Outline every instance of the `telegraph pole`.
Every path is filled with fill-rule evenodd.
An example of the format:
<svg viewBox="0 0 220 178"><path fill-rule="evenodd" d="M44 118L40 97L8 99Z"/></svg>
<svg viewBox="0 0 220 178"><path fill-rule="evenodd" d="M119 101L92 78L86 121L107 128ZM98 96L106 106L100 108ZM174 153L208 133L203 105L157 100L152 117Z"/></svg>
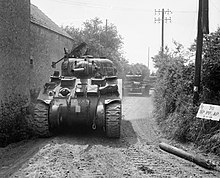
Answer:
<svg viewBox="0 0 220 178"><path fill-rule="evenodd" d="M106 43L106 48L107 48L108 34L107 35L108 31L108 20L106 18L105 31L106 37L106 41L105 45Z"/></svg>
<svg viewBox="0 0 220 178"><path fill-rule="evenodd" d="M163 55L164 53L164 9L162 9L162 33L161 38L162 36L161 49Z"/></svg>
<svg viewBox="0 0 220 178"><path fill-rule="evenodd" d="M106 27L105 28L106 36L107 38L107 34L108 24L108 20L106 18Z"/></svg>
<svg viewBox="0 0 220 178"><path fill-rule="evenodd" d="M157 10L155 8L155 15L160 16L161 14L161 17L157 17L157 19L155 16L154 20L155 24L157 21L158 23L162 22L162 27L161 34L162 32L161 37L161 50L163 56L164 53L164 22L167 23L169 21L171 24L171 19L170 15L169 17L166 16L165 18L165 15L169 15L173 13L169 10L170 9L164 10L165 9L159 10L161 9Z"/></svg>
<svg viewBox="0 0 220 178"><path fill-rule="evenodd" d="M150 47L148 47L148 68L149 70L149 66L150 54Z"/></svg>
<svg viewBox="0 0 220 178"><path fill-rule="evenodd" d="M194 91L193 100L193 104L197 104L199 100L200 85L201 77L201 71L202 57L203 39L203 34L207 34L209 33L208 16L208 0L199 0L198 20L197 25L197 37L196 50L195 69L194 84L193 93Z"/></svg>

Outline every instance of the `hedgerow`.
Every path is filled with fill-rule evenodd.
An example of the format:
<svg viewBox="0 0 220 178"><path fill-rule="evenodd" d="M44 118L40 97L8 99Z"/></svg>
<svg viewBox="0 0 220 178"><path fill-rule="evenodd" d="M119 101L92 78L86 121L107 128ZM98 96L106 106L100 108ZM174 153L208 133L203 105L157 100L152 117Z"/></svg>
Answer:
<svg viewBox="0 0 220 178"><path fill-rule="evenodd" d="M204 148L205 150L215 152L216 154L220 154L220 122L196 118L196 114L200 103L204 103L220 105L220 28L217 31L206 36L204 38L201 81L201 86L200 99L198 105L193 105L192 103L193 94L194 72L195 68L194 63L190 60L190 56L194 51L185 50L181 44L175 43L176 47L174 51L171 51L167 48L165 49L164 54L160 53L154 57L155 66L157 69L157 82L155 88L155 94L154 98L155 108L155 116L161 128L166 134L169 137L184 142L193 142L197 145Z"/></svg>

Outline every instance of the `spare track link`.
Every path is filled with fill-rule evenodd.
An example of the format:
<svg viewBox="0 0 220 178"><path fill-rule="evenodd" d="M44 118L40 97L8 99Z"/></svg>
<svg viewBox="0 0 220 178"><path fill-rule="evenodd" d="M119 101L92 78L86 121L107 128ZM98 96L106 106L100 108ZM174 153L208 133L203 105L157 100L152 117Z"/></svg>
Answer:
<svg viewBox="0 0 220 178"><path fill-rule="evenodd" d="M110 138L120 138L120 134L121 118L121 103L111 103L106 106L106 136Z"/></svg>
<svg viewBox="0 0 220 178"><path fill-rule="evenodd" d="M51 134L49 130L48 113L49 106L46 104L42 102L37 102L34 108L34 113L32 118L31 116L31 129L34 135L36 136L43 137L47 137L51 136Z"/></svg>

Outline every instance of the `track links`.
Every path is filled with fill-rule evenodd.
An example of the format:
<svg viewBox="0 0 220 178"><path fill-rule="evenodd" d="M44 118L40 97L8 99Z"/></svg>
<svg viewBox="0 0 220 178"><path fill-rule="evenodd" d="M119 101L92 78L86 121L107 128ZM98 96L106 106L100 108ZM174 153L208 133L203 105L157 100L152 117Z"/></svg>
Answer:
<svg viewBox="0 0 220 178"><path fill-rule="evenodd" d="M35 106L34 108L34 112L33 116L29 118L30 128L32 132L35 136L42 137L47 137L51 136L51 134L49 130L48 115L48 105L45 104L45 103L38 101Z"/></svg>
<svg viewBox="0 0 220 178"><path fill-rule="evenodd" d="M110 138L120 138L120 134L121 120L121 103L111 103L106 106L106 136Z"/></svg>

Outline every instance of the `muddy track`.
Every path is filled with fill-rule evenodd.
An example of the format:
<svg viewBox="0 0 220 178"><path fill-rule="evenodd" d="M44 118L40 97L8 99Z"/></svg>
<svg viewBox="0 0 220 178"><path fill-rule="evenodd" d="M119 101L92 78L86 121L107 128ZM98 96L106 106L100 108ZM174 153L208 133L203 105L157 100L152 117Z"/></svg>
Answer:
<svg viewBox="0 0 220 178"><path fill-rule="evenodd" d="M109 139L100 133L80 129L67 133L60 134L51 138L45 139L34 139L12 144L5 148L0 148L0 177L75 177L150 177L220 177L220 173L215 171L210 171L200 167L192 163L160 150L158 146L160 141L171 142L163 138L152 117L153 104L150 97L124 97L122 106L123 116L120 139ZM183 145L177 145L184 149L193 152L197 152ZM215 158L205 155L206 160Z"/></svg>

